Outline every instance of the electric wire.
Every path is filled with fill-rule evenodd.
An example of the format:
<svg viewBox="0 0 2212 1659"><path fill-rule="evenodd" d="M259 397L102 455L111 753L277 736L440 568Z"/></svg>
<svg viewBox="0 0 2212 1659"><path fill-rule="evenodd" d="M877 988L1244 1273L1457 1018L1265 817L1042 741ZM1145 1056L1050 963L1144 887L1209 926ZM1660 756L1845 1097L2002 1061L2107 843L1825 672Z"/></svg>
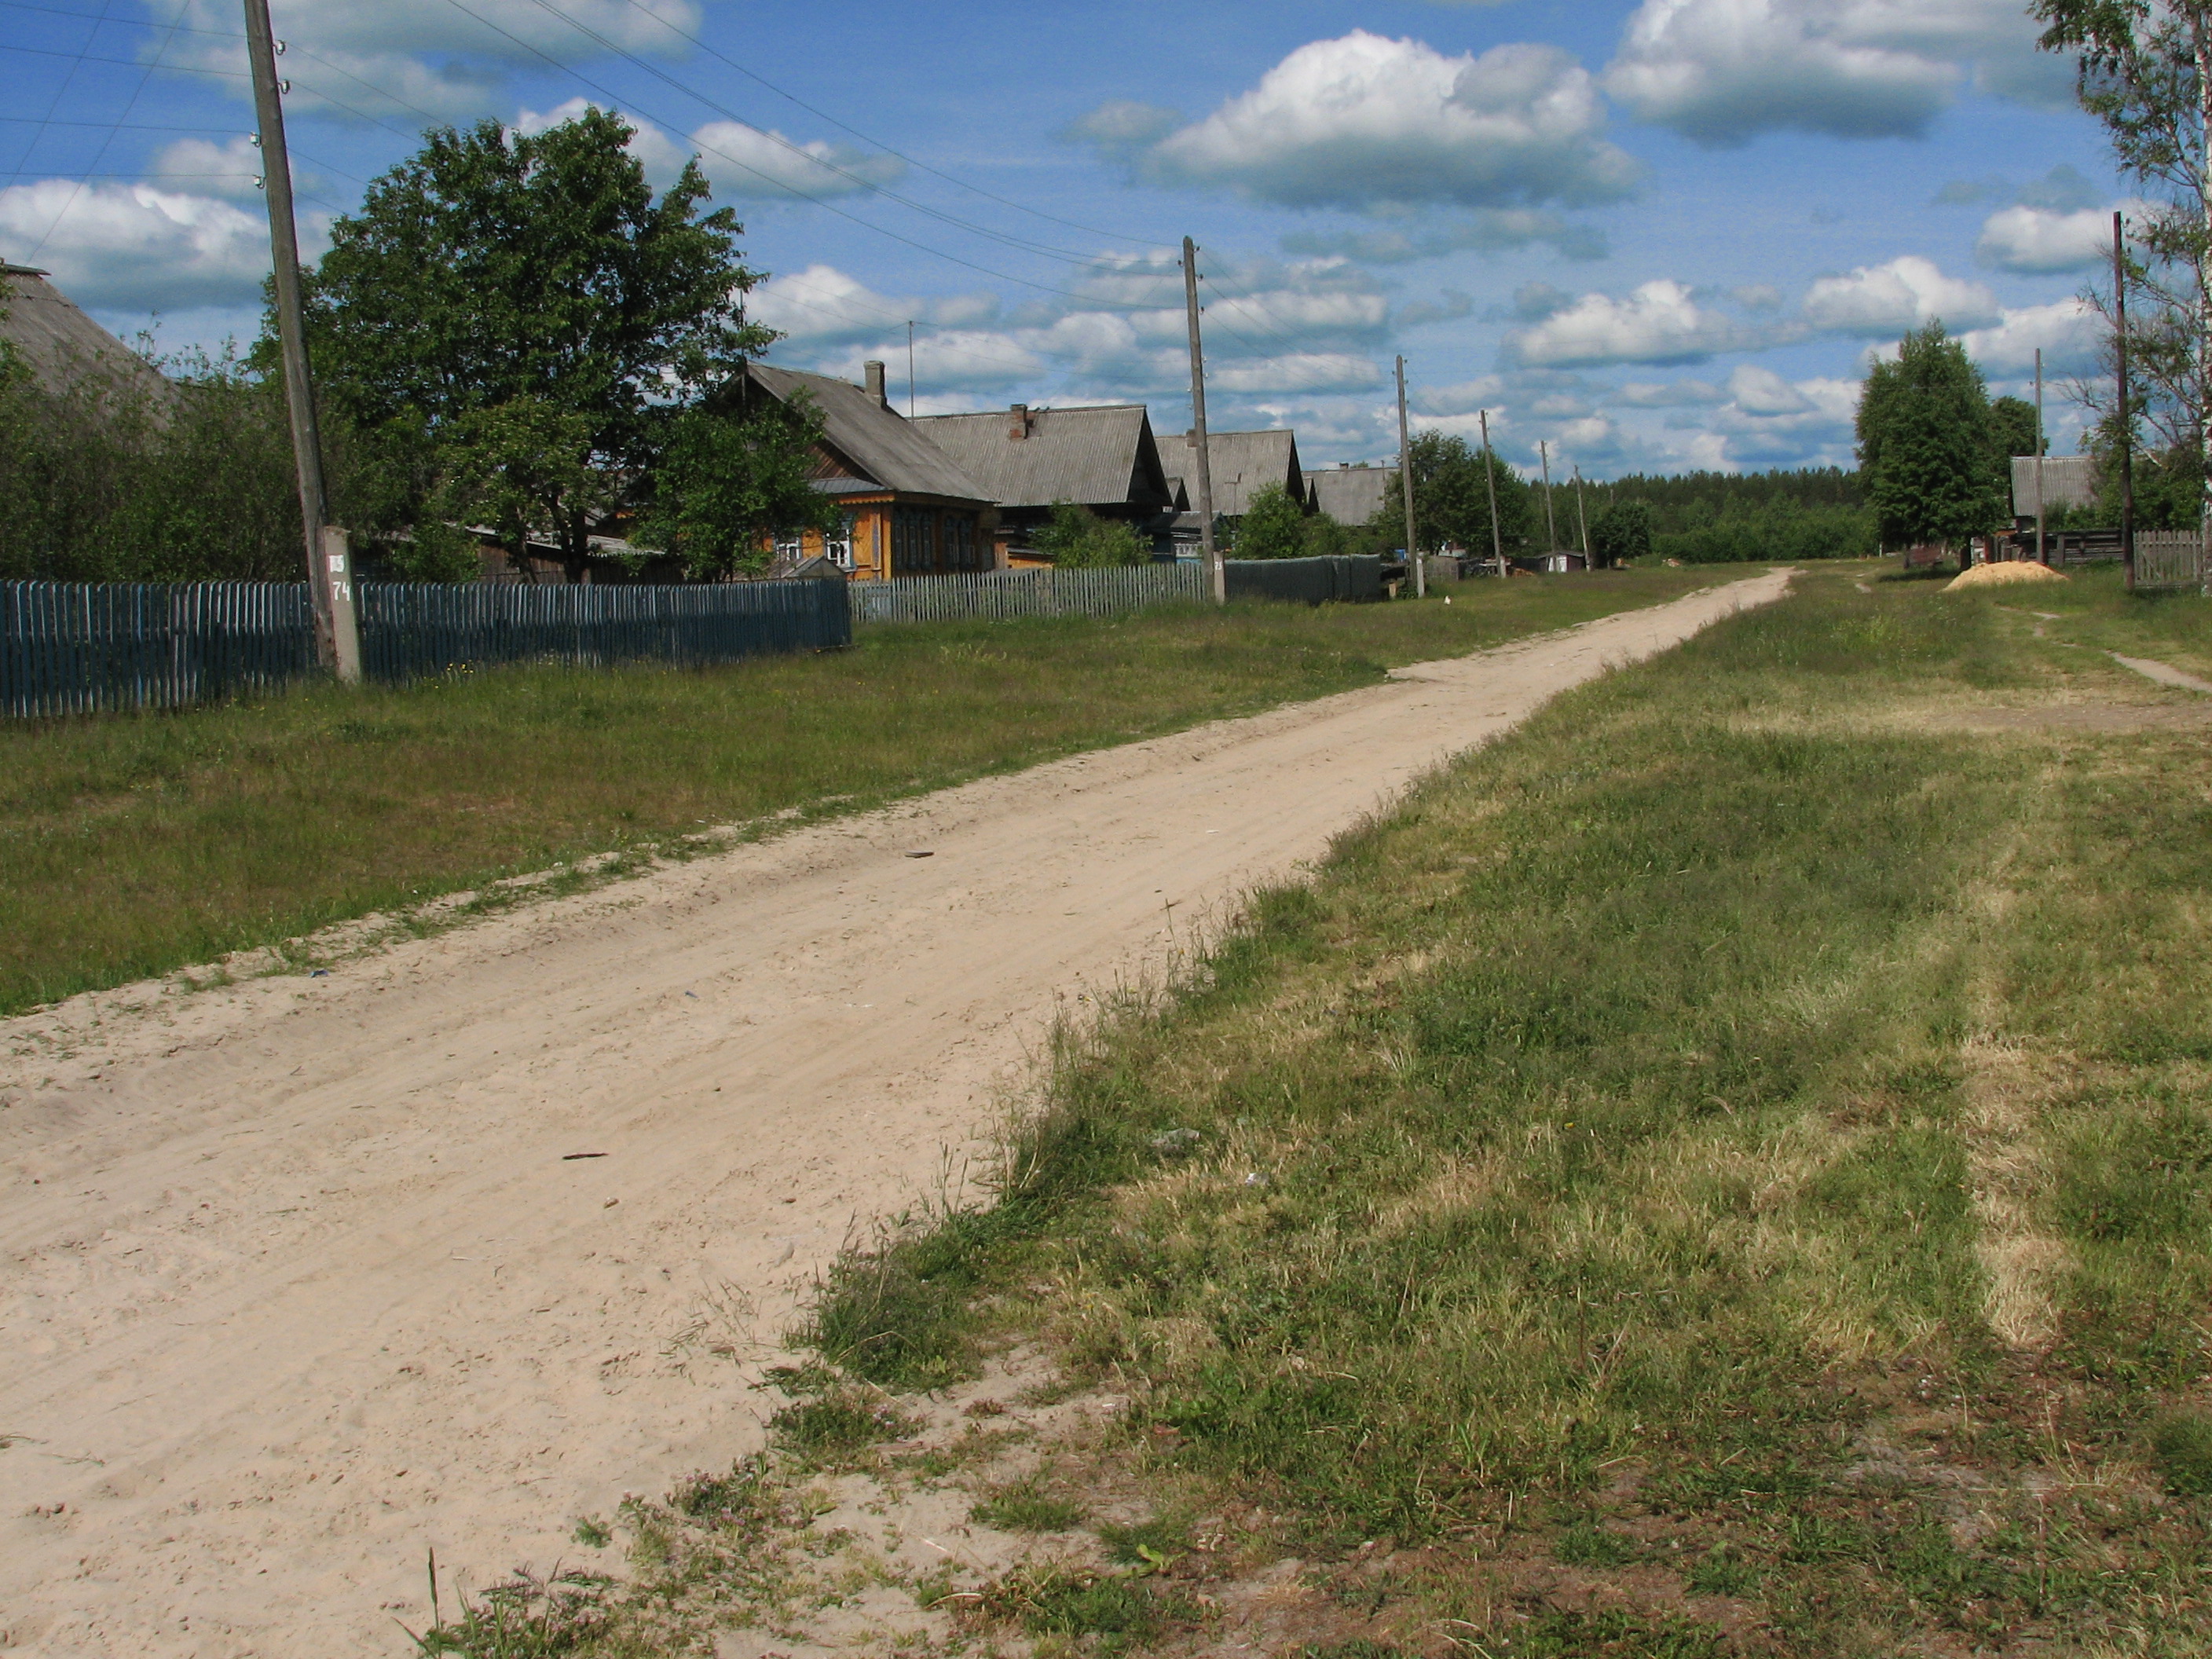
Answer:
<svg viewBox="0 0 2212 1659"><path fill-rule="evenodd" d="M34 262L83 193L84 181L80 178L45 233L26 257L24 263ZM135 110L137 103L175 37L173 31L164 37L152 60L145 65L122 112L125 120ZM117 130L112 126L103 137L92 165L95 172L104 161L117 136ZM187 0L179 0L176 20L180 22Z"/></svg>
<svg viewBox="0 0 2212 1659"><path fill-rule="evenodd" d="M939 169L866 133L775 83L706 42L650 10L638 0L624 0L627 4L714 58L811 114L919 169L992 201L1063 227L1106 237L1109 240L1142 243L1151 239L1109 230L1054 216L988 191Z"/></svg>
<svg viewBox="0 0 2212 1659"><path fill-rule="evenodd" d="M836 216L933 257L1004 282L1093 305L1127 311L1150 309L1095 299L1066 289L1004 272L919 240L848 211L775 177L712 145L699 146L792 196L807 201ZM626 101L602 85L472 10L460 0L447 0L450 5L619 106Z"/></svg>
<svg viewBox="0 0 2212 1659"><path fill-rule="evenodd" d="M920 202L835 161L830 161L755 123L652 64L560 9L552 0L532 0L539 9L563 22L596 45L703 106L784 149L808 164L836 173L856 185L942 222L1022 251L1086 266L1096 264L1097 253L1066 249L996 231Z"/></svg>

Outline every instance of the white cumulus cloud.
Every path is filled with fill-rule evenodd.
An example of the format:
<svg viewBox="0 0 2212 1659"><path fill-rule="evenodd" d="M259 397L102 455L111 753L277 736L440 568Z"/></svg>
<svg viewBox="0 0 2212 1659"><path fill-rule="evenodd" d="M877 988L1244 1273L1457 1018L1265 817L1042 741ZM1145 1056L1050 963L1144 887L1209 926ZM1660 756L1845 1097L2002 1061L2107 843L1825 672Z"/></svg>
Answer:
<svg viewBox="0 0 2212 1659"><path fill-rule="evenodd" d="M704 125L691 135L690 145L700 153L702 167L720 195L776 200L849 195L895 182L905 173L905 163L891 155L864 152L819 140L802 142L729 120Z"/></svg>
<svg viewBox="0 0 2212 1659"><path fill-rule="evenodd" d="M148 181L191 193L224 197L241 200L260 198L261 152L251 138L241 134L222 144L202 137L187 137L167 145L156 157L148 173ZM304 181L304 170L295 166L295 177Z"/></svg>
<svg viewBox="0 0 2212 1659"><path fill-rule="evenodd" d="M824 344L887 338L896 331L902 344L902 324L909 319L934 329L970 329L994 319L998 307L997 296L986 293L925 297L881 294L835 266L818 263L795 272L776 275L753 290L747 301L750 317L780 331L798 344Z"/></svg>
<svg viewBox="0 0 2212 1659"><path fill-rule="evenodd" d="M1246 359L1208 368L1208 389L1250 394L1362 391L1380 385L1384 378L1382 369L1370 359L1348 353L1292 353L1274 356Z"/></svg>
<svg viewBox="0 0 2212 1659"><path fill-rule="evenodd" d="M2099 351L2106 326L2094 311L2077 297L2048 304L2007 310L1992 325L1966 332L1962 341L1970 356L1989 374L2019 375L2032 373L2036 349L2043 349L2045 375L2087 374L2097 369Z"/></svg>
<svg viewBox="0 0 2212 1659"><path fill-rule="evenodd" d="M1540 45L1504 45L1481 55L1447 56L1415 40L1392 40L1357 29L1346 36L1303 46L1267 72L1255 88L1155 144L1144 156L1144 171L1163 182L1232 187L1255 199L1297 208L1339 207L1367 212L1416 204L1492 207L1608 202L1628 195L1639 176L1639 165L1601 137L1605 113L1592 77L1563 51Z"/></svg>
<svg viewBox="0 0 2212 1659"><path fill-rule="evenodd" d="M2058 59L2035 52L2036 27L2017 0L1644 0L1626 25L1618 53L1606 72L1606 89L1642 118L1711 145L1740 144L1759 132L1787 129L1850 137L1918 136L1966 84L2045 103L2063 98L2067 70Z"/></svg>
<svg viewBox="0 0 2212 1659"><path fill-rule="evenodd" d="M1664 278L1643 284L1625 300L1592 292L1507 337L1507 353L1526 365L1575 367L1634 362L1659 363L1694 362L1722 351L1747 349L1764 342L1764 337L1736 319L1704 306L1686 285Z"/></svg>
<svg viewBox="0 0 2212 1659"><path fill-rule="evenodd" d="M2111 260L2111 212L2093 209L2066 213L2023 204L1994 212L1985 222L1975 248L1978 260L1999 270L2024 274L2049 274L2094 268Z"/></svg>
<svg viewBox="0 0 2212 1659"><path fill-rule="evenodd" d="M249 304L256 301L270 264L266 216L214 198L161 190L150 185L46 179L0 190L0 249L11 262L31 262L51 270L53 282L70 298L85 306L130 311L178 311L204 306ZM302 242L313 241L313 226L306 225Z"/></svg>
<svg viewBox="0 0 2212 1659"><path fill-rule="evenodd" d="M1994 295L1984 285L1948 276L1929 259L1908 254L1878 266L1859 267L1847 274L1819 278L1809 287L1801 311L1806 323L1822 331L1869 337L1903 333L1939 319L1954 332L1996 322L2002 311Z"/></svg>

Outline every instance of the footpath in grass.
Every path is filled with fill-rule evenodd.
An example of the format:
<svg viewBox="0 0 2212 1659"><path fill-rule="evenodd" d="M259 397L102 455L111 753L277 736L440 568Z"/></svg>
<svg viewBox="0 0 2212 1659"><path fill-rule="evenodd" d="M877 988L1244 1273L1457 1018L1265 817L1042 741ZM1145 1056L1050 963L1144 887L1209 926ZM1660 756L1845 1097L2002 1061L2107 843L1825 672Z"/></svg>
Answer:
<svg viewBox="0 0 2212 1659"><path fill-rule="evenodd" d="M715 1504L634 1504L630 1586L579 1585L550 1629L585 1652L664 1651L717 1629L784 1650L860 1607L868 1651L1218 1652L1229 1644L1315 1656L2203 1655L2212 1644L2212 701L2147 684L1994 600L1815 569L1791 598L1571 696L1344 843L1313 884L1265 895L1194 987L1063 1047L1037 1115L1010 1139L1000 1199L848 1260L826 1291L775 1454L732 1472ZM948 1542L936 1566L902 1565L898 1526ZM2160 622L2212 628L2212 605L2166 601Z"/></svg>
<svg viewBox="0 0 2212 1659"><path fill-rule="evenodd" d="M846 811L1042 760L1374 683L1392 665L1456 653L1677 596L1741 574L1739 570L1641 571L1462 586L1451 604L1180 610L1122 617L866 629L852 650L695 672L507 670L398 689L326 690L185 713L0 726L0 1012L169 970L596 854L673 845L704 827Z"/></svg>

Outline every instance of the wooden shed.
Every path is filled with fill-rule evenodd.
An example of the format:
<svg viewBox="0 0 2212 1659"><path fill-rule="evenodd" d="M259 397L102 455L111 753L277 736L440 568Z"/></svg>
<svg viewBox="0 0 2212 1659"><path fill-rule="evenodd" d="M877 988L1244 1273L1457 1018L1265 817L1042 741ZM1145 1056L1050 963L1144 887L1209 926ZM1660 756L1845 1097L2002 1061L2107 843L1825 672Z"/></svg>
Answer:
<svg viewBox="0 0 2212 1659"><path fill-rule="evenodd" d="M995 501L914 422L892 410L884 394L883 364L871 362L865 386L811 373L755 364L745 371L751 385L782 401L804 394L823 421L813 476L815 488L837 498L844 508L844 526L825 536L811 530L777 544L777 565L794 567L808 558L825 557L855 578L883 578L988 569L997 566Z"/></svg>

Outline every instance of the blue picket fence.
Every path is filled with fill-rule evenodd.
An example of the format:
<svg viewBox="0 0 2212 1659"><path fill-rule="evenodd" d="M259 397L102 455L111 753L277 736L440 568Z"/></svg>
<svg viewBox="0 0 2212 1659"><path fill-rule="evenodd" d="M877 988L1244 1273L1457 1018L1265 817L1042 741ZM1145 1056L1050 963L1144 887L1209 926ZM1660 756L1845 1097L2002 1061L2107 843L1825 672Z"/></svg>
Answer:
<svg viewBox="0 0 2212 1659"><path fill-rule="evenodd" d="M451 586L363 583L358 589L364 672L372 679L395 684L461 670L524 661L595 666L647 661L695 667L754 655L846 646L852 639L851 604L842 581L785 581L692 586ZM187 705L255 693L318 675L306 584L224 582L164 585L0 582L0 716L23 718Z"/></svg>

